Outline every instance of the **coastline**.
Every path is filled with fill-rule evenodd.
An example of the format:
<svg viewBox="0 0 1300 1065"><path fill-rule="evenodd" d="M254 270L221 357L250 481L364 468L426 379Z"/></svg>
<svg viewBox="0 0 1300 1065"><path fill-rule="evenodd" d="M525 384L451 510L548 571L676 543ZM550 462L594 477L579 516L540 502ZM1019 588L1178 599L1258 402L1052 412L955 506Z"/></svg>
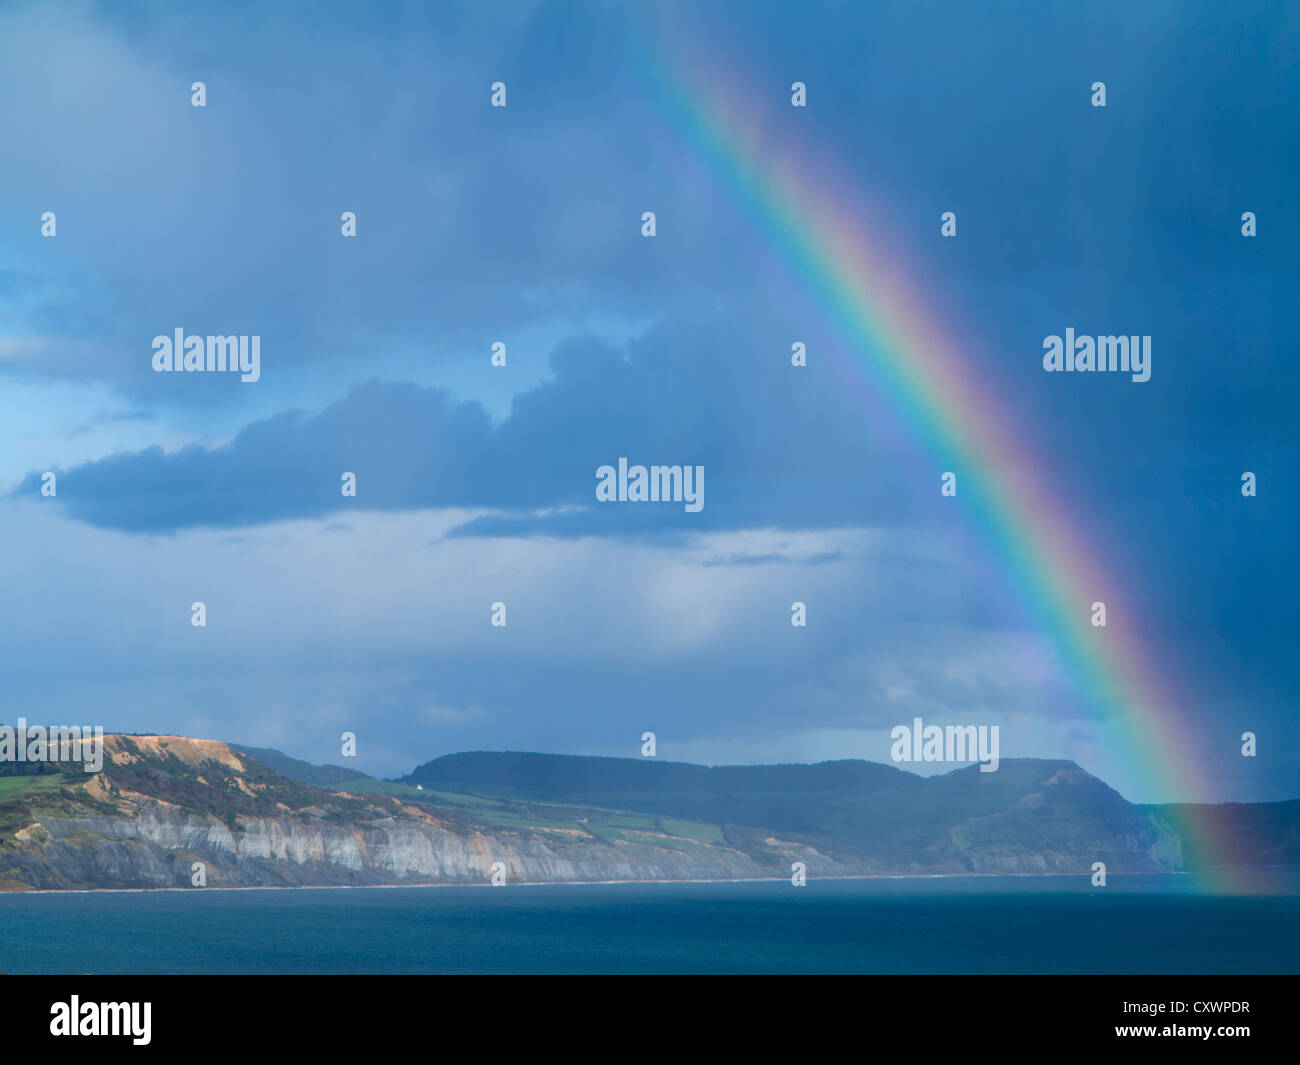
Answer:
<svg viewBox="0 0 1300 1065"><path fill-rule="evenodd" d="M392 889L402 890L423 889L491 889L499 885L477 882L432 882L399 884L323 885L268 885L216 887L20 889L0 889L0 897L39 895L197 893L280 891L292 892L301 891ZM955 874L865 874L810 878L823 883L888 880L1004 880L1008 879L1055 880L1087 877L1089 873L959 873ZM523 881L511 882L499 887L588 887L634 885L788 883L790 877L756 878L626 879L610 880ZM1142 877L1196 877L1197 871L1175 870L1164 872L1129 873L1109 873L1107 878ZM1289 867L1266 867L1284 869Z"/></svg>

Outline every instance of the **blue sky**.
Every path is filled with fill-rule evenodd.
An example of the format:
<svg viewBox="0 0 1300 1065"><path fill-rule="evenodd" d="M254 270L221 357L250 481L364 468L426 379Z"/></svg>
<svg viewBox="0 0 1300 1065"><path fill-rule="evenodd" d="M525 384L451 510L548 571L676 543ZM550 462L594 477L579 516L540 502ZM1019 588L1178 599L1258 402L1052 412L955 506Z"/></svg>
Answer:
<svg viewBox="0 0 1300 1065"><path fill-rule="evenodd" d="M479 748L636 755L644 729L657 732L660 757L718 763L888 757L890 727L910 720L1001 725L1002 756L1072 757L1135 800L1285 798L1299 794L1294 560L1297 372L1299 16L1285 5L1091 5L1076 13L1043 5L673 5L516 2L502 5L8 5L0 15L0 145L0 669L7 698L0 716L213 736L335 762L343 729L358 733L358 768L388 776L444 752ZM1164 794L1132 759L1117 723L1089 708L980 537L942 510L932 464L885 395L847 395L834 369L855 357L775 245L660 112L629 69L686 48L732 93L753 95L757 119L835 168L950 334L969 343L970 370L996 384L1025 441L1112 572L1112 607L1132 612L1160 665L1186 693L1186 756L1204 769L1207 794ZM1065 330L1153 336L1152 380L1044 375L1041 338ZM619 458L706 467L705 509L594 502L595 468ZM151 371L152 337L175 330L261 336L261 380ZM789 108L791 81L808 83L809 107ZM809 344L809 366L789 366L791 339ZM358 473L357 498L338 495L341 470ZM959 236L939 237L943 210L958 212ZM1259 475L1259 497L1240 497L1241 471ZM793 600L809 604L807 629L788 624ZM1239 735L1257 732L1259 757L1241 758ZM507 82L508 107L489 107L489 85ZM1088 105L1092 81L1107 82L1107 108ZM343 210L357 212L358 237L340 237ZM207 603L208 627L190 626L191 601ZM38 491L45 470L59 473L57 498ZM488 625L496 600L508 603L507 628ZM640 236L642 211L656 211L658 236ZM41 237L41 212L57 212L57 237ZM1259 236L1240 236L1244 210L1257 213ZM192 81L206 82L207 107L190 106ZM489 365L492 342L507 344L507 367Z"/></svg>

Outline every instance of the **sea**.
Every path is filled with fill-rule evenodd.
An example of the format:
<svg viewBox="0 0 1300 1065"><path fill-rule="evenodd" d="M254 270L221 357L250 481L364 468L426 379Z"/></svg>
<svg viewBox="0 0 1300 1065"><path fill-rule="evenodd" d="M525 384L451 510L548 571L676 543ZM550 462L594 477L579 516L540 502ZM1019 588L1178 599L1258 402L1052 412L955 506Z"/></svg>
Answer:
<svg viewBox="0 0 1300 1065"><path fill-rule="evenodd" d="M1111 876L1103 889L1084 877L940 877L789 881L607 884L61 892L0 894L0 974L622 974L767 973L790 974L1267 974L1300 972L1300 870L1261 870L1235 885L1236 894L1203 894L1192 876Z"/></svg>

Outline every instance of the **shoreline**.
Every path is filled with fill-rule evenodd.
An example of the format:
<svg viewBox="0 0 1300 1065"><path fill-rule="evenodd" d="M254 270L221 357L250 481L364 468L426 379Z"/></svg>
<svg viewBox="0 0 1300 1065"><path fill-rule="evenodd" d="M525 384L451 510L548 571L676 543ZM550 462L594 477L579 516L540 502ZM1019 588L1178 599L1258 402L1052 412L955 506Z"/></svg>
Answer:
<svg viewBox="0 0 1300 1065"><path fill-rule="evenodd" d="M0 889L0 898L35 895L197 893L268 891L303 891L389 889L402 890L427 889L473 889L498 887L486 881L384 884L256 885L221 887L202 887L23 889ZM526 881L509 882L499 887L587 887L637 885L789 883L790 877L775 877ZM888 880L992 880L1015 879L1045 880L1088 877L1085 873L960 873L938 874L863 874L808 878L820 882L833 882ZM1108 878L1147 876L1174 877L1193 877L1215 871L1176 871L1129 873L1108 873ZM1258 871L1291 868L1283 867L1261 867Z"/></svg>

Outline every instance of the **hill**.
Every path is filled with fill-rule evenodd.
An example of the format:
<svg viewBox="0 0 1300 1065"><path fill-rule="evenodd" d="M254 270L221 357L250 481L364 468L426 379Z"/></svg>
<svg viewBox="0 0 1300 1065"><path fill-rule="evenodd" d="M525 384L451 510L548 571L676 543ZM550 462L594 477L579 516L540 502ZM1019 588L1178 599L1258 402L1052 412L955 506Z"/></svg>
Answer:
<svg viewBox="0 0 1300 1065"><path fill-rule="evenodd" d="M104 768L96 775L50 765L4 765L0 778L0 888L189 887L194 862L203 862L209 887L485 882L498 862L509 882L789 877L792 861L803 861L812 877L881 874L1086 873L1098 859L1113 873L1182 870L1206 862L1204 840L1181 836L1172 827L1184 810L1135 806L1071 761L1003 760L997 773L980 773L975 766L928 778L860 760L801 765L707 767L681 763L508 752L471 752L434 759L399 781L380 781L338 766L316 766L271 750L182 737L106 736ZM1296 861L1299 802L1215 807L1197 822L1221 821L1241 842L1234 859L1244 865Z"/></svg>
<svg viewBox="0 0 1300 1065"><path fill-rule="evenodd" d="M642 760L500 752L472 752L442 757L419 767L401 782L421 785L430 795L468 795L504 802L550 803L638 813L718 825L727 838L738 843L756 833L799 840L832 857L874 872L1055 872L1086 868L1094 860L1145 870L1181 867L1180 841L1160 814L1138 809L1070 761L1004 760L997 773L982 773L974 766L926 779L890 766L854 760L798 765L709 767Z"/></svg>
<svg viewBox="0 0 1300 1065"><path fill-rule="evenodd" d="M348 784L373 779L358 771L331 764L318 765L291 757L275 749L247 747L230 743L229 748L235 753L257 761L268 768L289 778L324 789L336 789Z"/></svg>

